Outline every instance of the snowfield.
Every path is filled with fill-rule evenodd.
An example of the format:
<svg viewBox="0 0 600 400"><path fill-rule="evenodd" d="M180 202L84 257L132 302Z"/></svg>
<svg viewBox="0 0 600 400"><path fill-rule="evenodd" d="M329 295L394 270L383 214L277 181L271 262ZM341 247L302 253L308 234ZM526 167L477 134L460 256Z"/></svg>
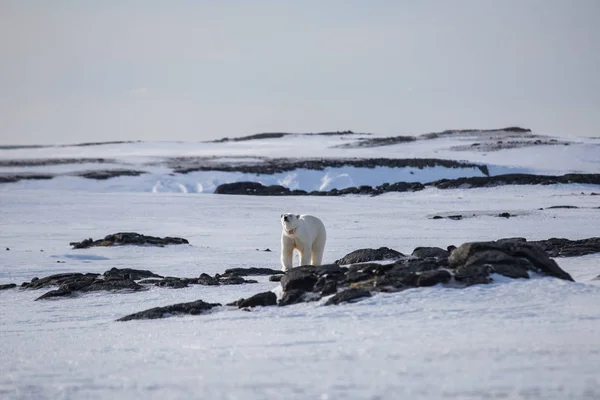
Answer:
<svg viewBox="0 0 600 400"><path fill-rule="evenodd" d="M353 304L326 307L317 302L281 307L260 307L247 311L225 306L210 314L144 321L114 322L117 318L153 307L197 300L224 304L278 287L266 277L251 277L260 283L231 286L192 286L178 290L151 286L147 291L131 293L94 292L57 300L35 301L45 290L1 290L0 398L7 399L408 399L473 399L496 398L549 399L600 399L600 280L600 253L580 257L555 259L576 283L538 276L526 281L498 277L493 284L458 289L441 285L373 296ZM232 178L207 171L185 175L187 182L159 182L161 166L153 166L157 175L112 178L102 182L73 177L0 184L0 285L65 272L103 272L113 267L147 269L164 276L199 276L202 272L212 275L233 267L279 267L280 213L287 212L318 214L329 230L324 262L333 262L355 249L386 246L409 255L416 246L445 246L517 236L535 240L559 237L578 239L600 236L600 189L597 185L506 186L476 189L427 189L418 192L390 193L375 197L272 197L196 195L191 192L212 192L211 184ZM491 153L451 152L448 147L465 142L465 137L404 143L380 148L332 149L347 137L291 137L262 141L192 144L133 143L98 146L0 150L0 159L118 157L141 166L151 158L197 155L226 157L276 157L289 142L307 140L301 154L367 157L439 157L481 162L487 157L500 168L538 173L599 172L599 143L591 139L575 144L520 148ZM191 244L160 248L127 246L73 250L69 243L122 231L187 238ZM354 185L387 182L393 171L375 170L367 171L334 171L338 175L346 173ZM312 171L294 171L299 187L333 184ZM422 179L440 179L444 170L412 172ZM431 219L434 215L464 214L463 220ZM62 172L76 171L79 164L55 166ZM19 172L30 167L2 167L0 172ZM579 208L546 209L558 205L571 205ZM513 218L498 218L501 212L510 212ZM204 190L192 190L198 181ZM274 182L287 176L271 176Z"/></svg>

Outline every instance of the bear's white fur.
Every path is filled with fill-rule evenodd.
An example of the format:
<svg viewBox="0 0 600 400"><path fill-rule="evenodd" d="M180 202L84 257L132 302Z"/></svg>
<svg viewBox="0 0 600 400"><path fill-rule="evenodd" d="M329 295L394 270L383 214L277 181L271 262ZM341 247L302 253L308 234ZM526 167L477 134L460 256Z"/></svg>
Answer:
<svg viewBox="0 0 600 400"><path fill-rule="evenodd" d="M317 217L310 215L300 215L288 213L281 215L281 221L283 229L281 236L281 263L283 271L289 271L293 266L293 253L295 248L300 254L300 265L321 265L323 256L326 239L326 230L322 221Z"/></svg>

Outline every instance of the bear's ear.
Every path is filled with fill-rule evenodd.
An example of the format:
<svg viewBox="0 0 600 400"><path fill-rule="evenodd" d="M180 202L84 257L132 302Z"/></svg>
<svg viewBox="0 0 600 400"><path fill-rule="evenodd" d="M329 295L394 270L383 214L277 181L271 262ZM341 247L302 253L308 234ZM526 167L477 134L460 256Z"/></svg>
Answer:
<svg viewBox="0 0 600 400"><path fill-rule="evenodd" d="M281 214L280 218L283 218L284 214Z"/></svg>
<svg viewBox="0 0 600 400"><path fill-rule="evenodd" d="M296 215L296 218L299 219L300 217L300 215Z"/></svg>

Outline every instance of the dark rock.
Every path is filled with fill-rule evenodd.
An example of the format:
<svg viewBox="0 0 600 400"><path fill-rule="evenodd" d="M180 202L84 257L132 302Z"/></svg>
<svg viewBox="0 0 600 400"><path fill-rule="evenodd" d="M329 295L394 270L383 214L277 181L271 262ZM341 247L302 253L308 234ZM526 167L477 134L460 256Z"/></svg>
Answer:
<svg viewBox="0 0 600 400"><path fill-rule="evenodd" d="M127 279L136 280L148 278L162 278L162 276L156 274L148 270L142 270L127 268L119 269L114 267L107 271L103 275L107 278L112 278Z"/></svg>
<svg viewBox="0 0 600 400"><path fill-rule="evenodd" d="M432 286L436 285L440 283L447 283L452 277L451 273L446 270L438 269L439 270L426 271L418 275L417 281L416 282L416 286L421 287Z"/></svg>
<svg viewBox="0 0 600 400"><path fill-rule="evenodd" d="M464 217L461 215L450 215L446 217L449 219L454 220L460 220Z"/></svg>
<svg viewBox="0 0 600 400"><path fill-rule="evenodd" d="M279 306L285 306L300 303L305 301L304 299L305 291L300 289L290 289L284 293L281 299L278 303Z"/></svg>
<svg viewBox="0 0 600 400"><path fill-rule="evenodd" d="M150 284L159 286L158 285L161 281L162 283L162 279L158 279L153 278L149 279L144 279L137 282L138 284L143 285L150 285Z"/></svg>
<svg viewBox="0 0 600 400"><path fill-rule="evenodd" d="M393 268L393 264L364 263L350 265L345 275L345 281L349 283L358 282L368 280L374 277L383 275L392 268Z"/></svg>
<svg viewBox="0 0 600 400"><path fill-rule="evenodd" d="M402 143L411 142L417 140L417 138L413 136L395 136L393 137L387 137L379 138L381 137L369 138L361 138L357 141L343 144L335 146L337 148L366 148L386 146Z"/></svg>
<svg viewBox="0 0 600 400"><path fill-rule="evenodd" d="M75 289L83 292L102 291L119 291L124 290L135 291L144 290L144 287L129 279L120 279L109 280L95 279L91 284L82 286L82 287Z"/></svg>
<svg viewBox="0 0 600 400"><path fill-rule="evenodd" d="M266 186L257 182L244 181L244 182L225 183L218 186L215 190L214 194L239 195L263 195L274 196L289 195L291 191L287 188L279 185L274 185Z"/></svg>
<svg viewBox="0 0 600 400"><path fill-rule="evenodd" d="M323 284L320 290L321 297L322 296L326 296L337 293L337 282L334 280L326 280Z"/></svg>
<svg viewBox="0 0 600 400"><path fill-rule="evenodd" d="M277 299L276 295L272 292L262 292L264 293L259 293L247 299L242 298L230 305L235 305L239 308L253 307L260 306L272 306L277 305Z"/></svg>
<svg viewBox="0 0 600 400"><path fill-rule="evenodd" d="M0 285L0 290L4 290L13 288L17 287L17 284L13 283L9 283L11 284L4 284Z"/></svg>
<svg viewBox="0 0 600 400"><path fill-rule="evenodd" d="M90 283L100 275L98 274L67 273L61 274L56 274L45 277L40 279L36 277L32 279L30 283L26 283L22 286L29 289L38 289L51 286L63 285L61 284L77 281L86 281Z"/></svg>
<svg viewBox="0 0 600 400"><path fill-rule="evenodd" d="M600 237L595 237L579 240L572 240L561 238L553 238L546 240L534 241L528 242L535 244L544 250L551 257L570 257L581 256L600 252Z"/></svg>
<svg viewBox="0 0 600 400"><path fill-rule="evenodd" d="M219 143L233 141L231 142L246 141L264 139L280 138L284 136L290 135L292 133L283 133L276 132L272 133L261 133L249 135L241 137L233 138L224 138L211 141L211 143Z"/></svg>
<svg viewBox="0 0 600 400"><path fill-rule="evenodd" d="M357 250L350 253L346 255L340 259L335 261L335 264L344 265L350 264L361 263L372 261L391 260L400 258L405 256L402 253L386 247L381 247L378 249L369 249L371 248Z"/></svg>
<svg viewBox="0 0 600 400"><path fill-rule="evenodd" d="M14 183L23 180L49 180L54 178L54 175L48 174L14 174L4 174L0 175L0 183Z"/></svg>
<svg viewBox="0 0 600 400"><path fill-rule="evenodd" d="M277 270L269 268L260 268L253 267L249 268L233 268L225 270L225 274L235 274L239 276L244 276L271 275L284 274L284 272L280 270Z"/></svg>
<svg viewBox="0 0 600 400"><path fill-rule="evenodd" d="M546 209L577 209L580 207L569 205L558 205L554 206L546 207Z"/></svg>
<svg viewBox="0 0 600 400"><path fill-rule="evenodd" d="M146 171L133 170L119 169L115 169L111 170L102 170L90 171L78 172L73 175L89 179L101 180L105 180L111 178L123 176L130 176L134 177L139 176L146 173Z"/></svg>
<svg viewBox="0 0 600 400"><path fill-rule="evenodd" d="M493 272L497 273L504 276L515 279L521 278L525 279L529 279L529 275L526 269L514 264L494 264L492 268L493 268Z"/></svg>
<svg viewBox="0 0 600 400"><path fill-rule="evenodd" d="M144 290L144 287L136 283L132 280L126 279L99 279L95 277L84 276L78 279L66 280L60 285L59 289L50 291L39 297L36 300L58 297L65 297L70 296L75 292L111 291L135 291Z"/></svg>
<svg viewBox="0 0 600 400"><path fill-rule="evenodd" d="M203 285L211 286L215 286L220 284L218 279L212 277L205 273L202 273L199 277L197 281L198 284Z"/></svg>
<svg viewBox="0 0 600 400"><path fill-rule="evenodd" d="M72 295L73 291L67 289L59 288L60 289L52 290L35 299L35 301L40 300L58 297L68 297Z"/></svg>
<svg viewBox="0 0 600 400"><path fill-rule="evenodd" d="M444 179L424 184L427 186L433 186L441 189L458 188L491 187L506 185L534 185L565 184L577 183L582 184L591 184L600 185L600 174L568 174L560 176L522 174L505 174L501 175L478 177L474 177L451 179Z"/></svg>
<svg viewBox="0 0 600 400"><path fill-rule="evenodd" d="M418 247L414 249L411 255L416 258L427 258L431 257L440 259L442 258L446 258L450 255L448 251L438 247Z"/></svg>
<svg viewBox="0 0 600 400"><path fill-rule="evenodd" d="M502 212L504 213L501 213L497 216L504 218L510 218L511 216L511 214L507 212Z"/></svg>
<svg viewBox="0 0 600 400"><path fill-rule="evenodd" d="M182 279L175 277L167 277L160 281L161 282L156 283L156 286L174 288L172 289L177 289L184 288L188 287L188 282L186 279Z"/></svg>
<svg viewBox="0 0 600 400"><path fill-rule="evenodd" d="M515 248L511 248L512 253L516 256L526 258L537 270L539 272L565 280L574 281L570 274L561 269L556 262L548 257L548 256L541 248L534 244L527 243Z"/></svg>
<svg viewBox="0 0 600 400"><path fill-rule="evenodd" d="M94 247L100 247L124 245L153 246L162 247L166 245L179 244L188 244L187 239L175 237L168 237L162 238L144 235L131 232L123 232L119 233L113 234L107 236L103 239L98 240L86 239L80 242L71 242L70 244L75 249Z"/></svg>
<svg viewBox="0 0 600 400"><path fill-rule="evenodd" d="M273 275L269 277L269 281L274 282L280 282L282 277L282 275Z"/></svg>
<svg viewBox="0 0 600 400"><path fill-rule="evenodd" d="M218 278L219 284L224 285L237 285L249 283L258 283L258 281L254 280L248 280L243 278L243 277L236 275L228 275L224 276L219 276Z"/></svg>
<svg viewBox="0 0 600 400"><path fill-rule="evenodd" d="M249 174L268 175L302 169L323 171L327 168L339 168L349 166L359 168L367 168L372 169L377 167L400 168L412 167L421 169L433 167L458 168L477 168L485 175L489 175L487 165L443 159L420 159L376 158L359 159L355 158L337 159L330 158L312 159L299 159L281 158L269 159L263 158L262 162L234 163L223 163L219 164L204 161L198 165L189 165L183 166L171 164L175 172L184 174L197 171L207 171L240 172ZM231 186L230 190L235 188L238 194L255 194L246 192L246 188L243 185L239 187ZM261 186L248 186L251 193L254 189L262 190ZM244 184L257 184L254 182L244 182Z"/></svg>
<svg viewBox="0 0 600 400"><path fill-rule="evenodd" d="M6 247L6 251L10 251L10 248L8 247Z"/></svg>
<svg viewBox="0 0 600 400"><path fill-rule="evenodd" d="M498 242L478 242L466 243L460 246L451 253L448 259L450 266L456 267L461 266L470 267L468 266L486 265L490 268L497 264L515 265L524 268L528 268L541 273L563 279L572 281L571 276L560 268L556 262L547 255L540 246L531 242L523 242L518 239L511 239Z"/></svg>
<svg viewBox="0 0 600 400"><path fill-rule="evenodd" d="M176 315L198 315L209 312L214 307L221 306L217 303L207 303L201 300L198 300L193 302L176 304L164 307L158 307L125 316L116 321L125 321L147 319L155 319L168 317Z"/></svg>
<svg viewBox="0 0 600 400"><path fill-rule="evenodd" d="M353 302L357 301L366 297L371 297L371 293L366 290L354 288L350 288L342 291L338 293L326 301L325 305L337 305L343 302Z"/></svg>
<svg viewBox="0 0 600 400"><path fill-rule="evenodd" d="M489 276L493 269L488 265L483 265L473 264L467 266L463 265L458 267L455 271L454 277L456 281L464 284L468 286L478 284L487 284L492 282L492 280Z"/></svg>
<svg viewBox="0 0 600 400"><path fill-rule="evenodd" d="M306 291L313 291L314 286L318 279L314 266L302 266L293 268L281 277L281 283L284 293L294 289Z"/></svg>
<svg viewBox="0 0 600 400"><path fill-rule="evenodd" d="M341 275L347 272L348 271L348 267L343 267L337 264L324 264L322 265L313 267L315 272L317 276L330 275L337 275L335 276Z"/></svg>

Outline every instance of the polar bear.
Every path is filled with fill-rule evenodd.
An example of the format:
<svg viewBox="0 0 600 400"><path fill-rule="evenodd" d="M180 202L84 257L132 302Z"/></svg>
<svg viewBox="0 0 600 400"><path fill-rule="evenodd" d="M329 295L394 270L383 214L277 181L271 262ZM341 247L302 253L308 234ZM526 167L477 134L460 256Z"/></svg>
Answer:
<svg viewBox="0 0 600 400"><path fill-rule="evenodd" d="M281 223L283 228L281 238L281 262L283 271L289 271L293 266L293 253L294 249L298 250L300 254L300 265L321 265L323 256L326 239L326 230L322 221L317 217L310 215L300 215L287 213L281 215Z"/></svg>

